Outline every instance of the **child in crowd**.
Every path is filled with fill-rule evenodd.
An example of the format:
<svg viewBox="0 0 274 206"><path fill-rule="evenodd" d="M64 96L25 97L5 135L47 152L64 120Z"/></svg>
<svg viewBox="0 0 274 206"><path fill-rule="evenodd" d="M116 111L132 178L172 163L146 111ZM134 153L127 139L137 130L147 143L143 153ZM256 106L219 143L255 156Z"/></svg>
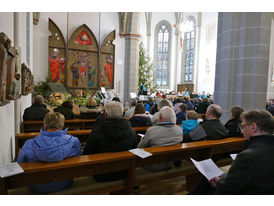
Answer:
<svg viewBox="0 0 274 206"><path fill-rule="evenodd" d="M187 134L195 129L198 124L198 120L199 114L194 111L188 111L186 120L182 121L182 127L181 125L183 132L183 134Z"/></svg>
<svg viewBox="0 0 274 206"><path fill-rule="evenodd" d="M186 111L188 106L186 104L183 104L179 105L179 113L176 114L176 124L181 124L183 120L186 120L187 113Z"/></svg>

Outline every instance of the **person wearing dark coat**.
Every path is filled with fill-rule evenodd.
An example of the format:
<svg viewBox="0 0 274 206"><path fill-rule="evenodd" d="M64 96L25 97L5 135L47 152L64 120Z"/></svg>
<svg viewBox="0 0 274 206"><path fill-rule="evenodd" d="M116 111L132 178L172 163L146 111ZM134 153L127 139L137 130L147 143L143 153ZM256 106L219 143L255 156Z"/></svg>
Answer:
<svg viewBox="0 0 274 206"><path fill-rule="evenodd" d="M198 125L194 130L185 135L184 140L184 142L198 141L203 140L209 140L222 139L226 137L227 133L226 129L219 119L221 117L222 113L222 109L219 105L213 104L207 108L206 114L206 118L207 120Z"/></svg>
<svg viewBox="0 0 274 206"><path fill-rule="evenodd" d="M228 132L227 136L230 137L236 137L243 136L241 132L240 126L242 122L241 118L241 114L245 111L244 110L242 107L238 106L234 106L233 108L232 106L231 113L232 119L228 120L228 122L224 125Z"/></svg>
<svg viewBox="0 0 274 206"><path fill-rule="evenodd" d="M196 112L200 114L205 114L207 110L207 108L210 104L209 100L207 99L209 98L204 98L201 100L203 101L198 104Z"/></svg>
<svg viewBox="0 0 274 206"><path fill-rule="evenodd" d="M190 101L190 97L189 96L185 96L184 99L184 104L188 105L187 106L187 110L194 110L194 106L193 105Z"/></svg>
<svg viewBox="0 0 274 206"><path fill-rule="evenodd" d="M123 107L121 103L116 101L110 101L105 104L105 115L106 119L100 124L92 130L87 140L84 150L84 155L101 153L127 151L127 150L136 148L137 144L136 134L128 121L122 118L123 116ZM96 181L101 182L105 182L114 181L119 179L123 179L127 177L127 171L119 171L117 172L107 173L93 176Z"/></svg>
<svg viewBox="0 0 274 206"><path fill-rule="evenodd" d="M134 113L134 115L130 118L129 122L130 121L132 127L139 127L146 126L150 126L152 125L151 120L145 112L145 108L143 104L144 103L138 103L135 108Z"/></svg>
<svg viewBox="0 0 274 206"><path fill-rule="evenodd" d="M101 110L100 106L97 106L97 103L94 97L93 96L89 96L91 97L88 97L86 101L86 105L85 106L81 106L80 109L80 114L79 118L82 119L96 119L98 114L102 111Z"/></svg>
<svg viewBox="0 0 274 206"><path fill-rule="evenodd" d="M242 132L246 141L246 146L236 157L227 173L218 177L214 177L208 181L206 181L198 187L192 192L189 194L199 194L197 195L206 194L233 195L274 195L274 149L273 151L274 143L274 138L273 134L274 130L274 119L268 111L262 110L251 110L251 111L243 113L242 118Z"/></svg>
<svg viewBox="0 0 274 206"><path fill-rule="evenodd" d="M73 108L73 103L70 101L65 101L65 103L64 101L60 107L54 109L54 112L58 112L64 115L65 119L74 119L75 116L72 110Z"/></svg>
<svg viewBox="0 0 274 206"><path fill-rule="evenodd" d="M183 104L179 105L179 113L176 114L176 124L182 124L182 121L185 120L186 120L187 114L186 109L187 111L187 105Z"/></svg>
<svg viewBox="0 0 274 206"><path fill-rule="evenodd" d="M36 120L43 120L45 116L49 111L44 104L44 98L42 96L38 95L34 97L34 102L31 107L26 108L23 115L23 119L24 121L29 120L35 121Z"/></svg>

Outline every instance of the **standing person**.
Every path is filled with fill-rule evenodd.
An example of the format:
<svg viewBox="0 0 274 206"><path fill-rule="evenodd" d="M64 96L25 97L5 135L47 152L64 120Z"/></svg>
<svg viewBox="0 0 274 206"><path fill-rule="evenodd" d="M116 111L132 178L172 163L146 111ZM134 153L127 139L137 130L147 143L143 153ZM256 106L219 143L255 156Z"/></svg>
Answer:
<svg viewBox="0 0 274 206"><path fill-rule="evenodd" d="M243 136L241 132L240 126L242 122L241 118L241 114L245 111L244 110L242 107L238 106L233 106L230 112L232 118L224 125L228 132L228 137L230 137Z"/></svg>
<svg viewBox="0 0 274 206"><path fill-rule="evenodd" d="M138 148L154 147L159 146L164 146L175 145L181 143L183 140L183 134L182 130L179 126L175 125L173 121L171 120L175 118L175 114L173 110L173 109L167 106L165 106L160 109L159 114L159 122L158 124L147 129L145 135L142 139L138 145ZM164 162L166 163L161 163L145 167L145 169L152 171L158 171L165 170L170 168L172 164L172 162Z"/></svg>
<svg viewBox="0 0 274 206"><path fill-rule="evenodd" d="M221 194L232 195L238 194L242 195L246 194L251 195L251 194L260 195L274 194L274 149L274 138L273 134L274 130L274 120L270 113L264 110L253 110L242 114L242 132L247 143L245 149L237 155L230 168L227 174L224 174L219 177L214 177L209 181L216 194Z"/></svg>
<svg viewBox="0 0 274 206"><path fill-rule="evenodd" d="M146 95L146 89L144 81L140 87L140 95Z"/></svg>
<svg viewBox="0 0 274 206"><path fill-rule="evenodd" d="M143 103L138 103L135 108L134 113L134 115L129 119L131 120L129 120L133 128L134 127L151 126L152 124L151 125L151 120L148 116L145 111L145 107L144 107Z"/></svg>
<svg viewBox="0 0 274 206"><path fill-rule="evenodd" d="M46 107L44 103L44 98L42 96L38 95L37 94L34 98L34 101L31 107L26 108L23 115L23 119L24 121L29 120L43 120L45 116L49 111Z"/></svg>
<svg viewBox="0 0 274 206"><path fill-rule="evenodd" d="M67 130L63 130L64 124L65 119L63 115L57 112L51 112L47 113L44 119L44 129L40 130L41 134L32 139L27 140L22 148L17 161L18 163L27 162L33 162L37 161L48 162L57 162L62 160L68 157L77 156L81 155L81 145L78 138L74 137L70 135L66 134ZM42 193L55 192L64 189L68 187L72 184L72 180L66 180L64 181L54 182L36 185L30 186L30 190L34 192Z"/></svg>
<svg viewBox="0 0 274 206"><path fill-rule="evenodd" d="M128 121L123 118L123 107L121 103L117 101L109 101L104 105L105 111L105 117L106 119L92 130L87 140L84 150L85 155L89 154L93 154L109 152L114 152L125 151L131 149L136 148L137 144L137 141L135 132ZM105 182L112 181L125 178L127 177L127 171L119 171L105 174L95 175L93 176L96 181L101 182Z"/></svg>

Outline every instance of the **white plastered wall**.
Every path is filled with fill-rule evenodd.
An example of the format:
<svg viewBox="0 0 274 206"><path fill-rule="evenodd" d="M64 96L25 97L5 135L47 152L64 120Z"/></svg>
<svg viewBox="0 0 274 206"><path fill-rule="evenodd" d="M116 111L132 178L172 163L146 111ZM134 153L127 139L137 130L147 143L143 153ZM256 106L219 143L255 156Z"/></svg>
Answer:
<svg viewBox="0 0 274 206"><path fill-rule="evenodd" d="M271 37L270 44L270 49L269 65L268 82L267 99L274 99L274 13L272 16Z"/></svg>
<svg viewBox="0 0 274 206"><path fill-rule="evenodd" d="M15 122L14 101L11 101L10 103L4 106L0 107L0 132L1 130L0 138L0 164L7 163L12 161L14 157L14 148L15 126ZM12 46L14 46L14 14L11 12L0 12L0 32L6 33L12 42ZM19 17L19 46L21 49L21 63L26 62L26 13L18 13ZM25 108L29 106L31 101L31 95L26 96L22 96L19 101L20 103L20 117L22 116L22 112ZM32 33L32 18L30 18L31 24L30 33ZM32 57L29 66L32 71ZM31 48L32 46L32 40L31 42ZM32 48L31 50L30 50L32 55Z"/></svg>

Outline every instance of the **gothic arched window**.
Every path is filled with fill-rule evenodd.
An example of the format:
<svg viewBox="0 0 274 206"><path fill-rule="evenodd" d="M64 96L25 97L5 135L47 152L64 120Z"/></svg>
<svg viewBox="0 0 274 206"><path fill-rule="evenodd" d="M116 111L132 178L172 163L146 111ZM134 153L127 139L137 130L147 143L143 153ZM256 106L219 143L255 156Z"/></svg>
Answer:
<svg viewBox="0 0 274 206"><path fill-rule="evenodd" d="M184 67L185 65L184 80L186 82L192 82L193 80L194 61L195 49L195 25L194 21L190 20L187 20L186 25L188 27L188 31L186 32L185 33L185 55L185 62Z"/></svg>
<svg viewBox="0 0 274 206"><path fill-rule="evenodd" d="M166 22L160 22L157 26L155 31L156 31L156 58L156 84L159 86L168 86L168 81L169 77L168 73L169 69L169 56L171 32L171 26Z"/></svg>

